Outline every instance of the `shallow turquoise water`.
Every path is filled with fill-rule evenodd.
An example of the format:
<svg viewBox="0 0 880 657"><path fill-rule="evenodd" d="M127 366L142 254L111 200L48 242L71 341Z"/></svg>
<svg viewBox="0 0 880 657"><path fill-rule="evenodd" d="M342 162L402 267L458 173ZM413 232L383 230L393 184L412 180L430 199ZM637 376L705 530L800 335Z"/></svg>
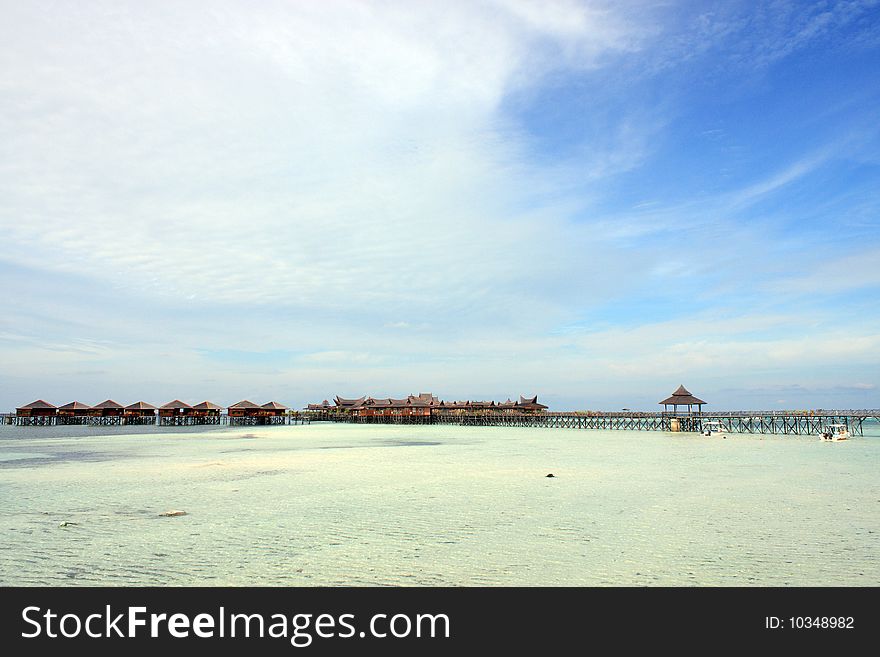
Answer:
<svg viewBox="0 0 880 657"><path fill-rule="evenodd" d="M678 434L438 426L417 427L316 424L309 426L200 430L68 427L34 428L0 427L0 585L879 585L880 581L880 434L874 426L866 437L833 444L806 437L733 436L725 440ZM172 509L186 510L187 516L169 518L158 515Z"/></svg>

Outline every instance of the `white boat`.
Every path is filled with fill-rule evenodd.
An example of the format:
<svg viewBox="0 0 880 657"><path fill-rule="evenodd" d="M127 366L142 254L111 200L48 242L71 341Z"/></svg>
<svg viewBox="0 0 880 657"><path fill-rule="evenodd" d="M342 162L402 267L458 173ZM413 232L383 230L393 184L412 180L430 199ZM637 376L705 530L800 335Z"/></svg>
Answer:
<svg viewBox="0 0 880 657"><path fill-rule="evenodd" d="M726 438L726 434L720 422L718 421L710 421L703 424L703 428L702 435L709 437L719 437Z"/></svg>
<svg viewBox="0 0 880 657"><path fill-rule="evenodd" d="M835 442L847 440L851 437L846 424L832 424L828 426L827 430L820 435L820 439L824 441L830 441Z"/></svg>

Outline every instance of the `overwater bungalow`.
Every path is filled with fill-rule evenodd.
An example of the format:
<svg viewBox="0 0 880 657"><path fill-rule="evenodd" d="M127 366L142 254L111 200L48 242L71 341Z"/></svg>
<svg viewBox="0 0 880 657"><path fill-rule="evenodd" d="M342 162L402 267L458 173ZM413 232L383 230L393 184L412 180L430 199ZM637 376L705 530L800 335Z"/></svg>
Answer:
<svg viewBox="0 0 880 657"><path fill-rule="evenodd" d="M110 399L108 399L94 406L93 409L97 412L94 414L103 417L120 417L124 415L125 408L120 404Z"/></svg>
<svg viewBox="0 0 880 657"><path fill-rule="evenodd" d="M195 417L210 418L219 418L223 407L208 401L204 401L193 406L193 414Z"/></svg>
<svg viewBox="0 0 880 657"><path fill-rule="evenodd" d="M255 417L260 416L262 410L260 406L248 400L243 400L227 408L229 418Z"/></svg>
<svg viewBox="0 0 880 657"><path fill-rule="evenodd" d="M270 417L282 417L289 408L277 402L273 401L259 406L262 411L262 415Z"/></svg>
<svg viewBox="0 0 880 657"><path fill-rule="evenodd" d="M56 406L40 399L21 407L16 408L16 417L54 417L58 410Z"/></svg>
<svg viewBox="0 0 880 657"><path fill-rule="evenodd" d="M68 417L87 417L96 415L100 415L100 412L96 413L92 407L77 401L73 401L58 408L58 415Z"/></svg>
<svg viewBox="0 0 880 657"><path fill-rule="evenodd" d="M687 406L687 414L691 416L693 406L696 406L698 414L702 412L702 405L708 403L695 397L681 384L678 389L669 397L657 403L664 405L664 413L668 412L668 407L672 406L674 414L679 414L678 406Z"/></svg>
<svg viewBox="0 0 880 657"><path fill-rule="evenodd" d="M124 407L124 415L126 422L135 423L139 421L142 423L146 423L151 420L154 421L158 409L153 405L142 401Z"/></svg>
<svg viewBox="0 0 880 657"><path fill-rule="evenodd" d="M314 411L323 411L328 412L335 408L326 398L325 400L318 404L308 404L305 410Z"/></svg>
<svg viewBox="0 0 880 657"><path fill-rule="evenodd" d="M159 415L164 418L179 417L190 417L195 415L194 410L192 406L180 400L174 400L165 404L159 408Z"/></svg>

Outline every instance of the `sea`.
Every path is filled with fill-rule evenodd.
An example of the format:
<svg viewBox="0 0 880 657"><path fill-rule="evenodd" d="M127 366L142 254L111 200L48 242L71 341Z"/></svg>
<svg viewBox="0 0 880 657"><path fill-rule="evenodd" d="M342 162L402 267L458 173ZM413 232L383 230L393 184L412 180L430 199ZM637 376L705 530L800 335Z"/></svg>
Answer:
<svg viewBox="0 0 880 657"><path fill-rule="evenodd" d="M880 426L866 423L865 436L834 444L808 436L730 435L725 439L674 433L521 428L313 423L307 426L194 428L94 427L0 427L0 584L7 586L262 585L273 586L877 586L880 582Z"/></svg>

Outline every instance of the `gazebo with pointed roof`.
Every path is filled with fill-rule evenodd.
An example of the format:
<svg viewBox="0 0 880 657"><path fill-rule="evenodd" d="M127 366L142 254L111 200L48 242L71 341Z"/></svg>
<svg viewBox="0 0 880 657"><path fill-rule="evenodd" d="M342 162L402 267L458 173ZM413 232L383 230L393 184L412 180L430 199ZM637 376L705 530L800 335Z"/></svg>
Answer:
<svg viewBox="0 0 880 657"><path fill-rule="evenodd" d="M673 406L673 413L677 413L677 406L688 406L688 414L692 413L692 406L698 406L698 413L702 412L702 405L707 403L691 394L682 384L678 389L668 398L657 403L664 405L664 412L668 412L668 406Z"/></svg>

